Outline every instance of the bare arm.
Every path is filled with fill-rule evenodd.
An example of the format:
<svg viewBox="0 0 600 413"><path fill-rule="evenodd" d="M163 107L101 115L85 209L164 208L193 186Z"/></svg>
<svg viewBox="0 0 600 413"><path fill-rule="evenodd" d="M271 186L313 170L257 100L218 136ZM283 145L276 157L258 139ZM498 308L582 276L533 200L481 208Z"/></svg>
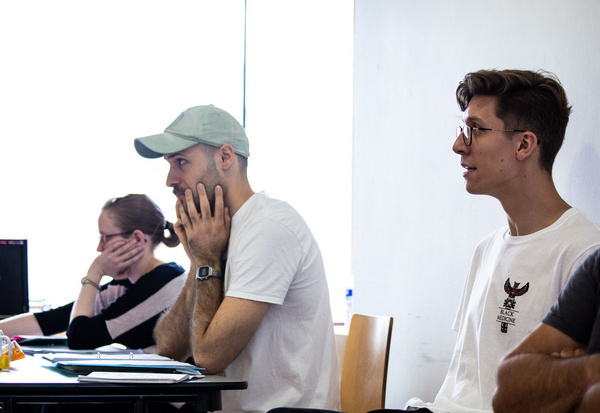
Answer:
<svg viewBox="0 0 600 413"><path fill-rule="evenodd" d="M185 285L172 308L161 317L156 326L154 334L157 347L157 353L177 360L184 361L192 355L191 344L191 318L194 306L195 272L195 267L191 266Z"/></svg>
<svg viewBox="0 0 600 413"><path fill-rule="evenodd" d="M17 315L0 321L0 328L6 336L11 337L18 335L43 335L40 325L35 317L32 313L25 313L23 314Z"/></svg>
<svg viewBox="0 0 600 413"><path fill-rule="evenodd" d="M221 372L235 359L256 331L268 307L267 303L231 298L225 298L222 302L222 282L215 277L201 282L195 279L195 267L191 268L185 286L173 307L158 321L155 332L158 354L182 361L192 355L196 364L204 368L208 374Z"/></svg>
<svg viewBox="0 0 600 413"><path fill-rule="evenodd" d="M571 412L578 406L589 389L600 381L600 354L592 355L583 355L585 347L553 327L542 323L509 355L500 364L498 372L498 387L493 399L494 413L512 412L551 412L556 413Z"/></svg>
<svg viewBox="0 0 600 413"><path fill-rule="evenodd" d="M222 190L218 185L215 189L215 209L212 215L204 187L199 183L198 193L201 212L198 213L190 190L186 191L186 209L180 200L177 204L177 221L175 229L188 255L193 263L185 289L186 297L180 298L170 313L177 312L173 317L177 322L170 323L170 328L178 328L170 333L185 338L184 330L188 328L188 340L179 340L190 344L195 363L204 368L208 374L221 372L235 359L255 333L268 308L268 303L240 299L228 297L223 300L223 286L221 280L213 277L206 280L195 280L195 269L205 264L221 271L221 259L228 244L231 221L228 210L224 205ZM167 331L163 326L167 321L169 316L165 316L164 320L157 332L157 343L161 342L160 348L164 355L176 354L180 357L183 353L183 349L173 342L167 344L167 337L158 338ZM185 313L189 318L185 320Z"/></svg>
<svg viewBox="0 0 600 413"><path fill-rule="evenodd" d="M240 353L257 330L268 308L268 303L230 297L226 297L221 303L220 298L222 287L222 282L214 277L204 281L198 281L196 292L196 303L192 325L192 340L194 360L197 365L205 368L207 373L212 374L222 372Z"/></svg>

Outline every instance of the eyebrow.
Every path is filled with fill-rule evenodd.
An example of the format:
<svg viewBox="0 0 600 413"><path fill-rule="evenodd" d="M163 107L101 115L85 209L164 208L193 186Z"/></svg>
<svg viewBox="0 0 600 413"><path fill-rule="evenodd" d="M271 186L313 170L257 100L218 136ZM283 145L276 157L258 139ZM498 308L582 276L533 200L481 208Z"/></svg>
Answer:
<svg viewBox="0 0 600 413"><path fill-rule="evenodd" d="M470 116L466 118L463 118L463 122L467 123L465 122L469 121L472 122L476 122L482 119L476 116Z"/></svg>
<svg viewBox="0 0 600 413"><path fill-rule="evenodd" d="M179 155L182 152L174 152L176 153L166 154L163 155L165 160L169 160Z"/></svg>

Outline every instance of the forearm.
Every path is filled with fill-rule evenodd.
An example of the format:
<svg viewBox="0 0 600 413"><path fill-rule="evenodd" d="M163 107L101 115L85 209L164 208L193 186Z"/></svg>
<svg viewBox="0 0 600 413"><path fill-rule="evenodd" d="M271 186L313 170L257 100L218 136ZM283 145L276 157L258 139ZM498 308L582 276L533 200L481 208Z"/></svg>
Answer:
<svg viewBox="0 0 600 413"><path fill-rule="evenodd" d="M156 325L154 333L157 347L157 353L174 359L183 361L192 355L191 344L191 316L193 309L193 292L194 284L193 275L196 269L192 268L189 274L183 289L171 309L162 316Z"/></svg>
<svg viewBox="0 0 600 413"><path fill-rule="evenodd" d="M43 335L52 335L66 332L69 326L70 321L70 317L74 303L74 301L65 305L45 311L39 312L33 314L40 328Z"/></svg>
<svg viewBox="0 0 600 413"><path fill-rule="evenodd" d="M594 384L600 382L600 355L596 355L567 358L563 358L537 353L523 353L506 358L499 367L498 376L498 387L493 399L494 413L517 412L527 413L551 412L555 413L570 412L579 404L586 391Z"/></svg>
<svg viewBox="0 0 600 413"><path fill-rule="evenodd" d="M98 315L93 317L87 317L83 316L74 318L69 324L67 331L68 345L70 349L77 350L92 349L119 341L111 336L107 328L106 320L103 315Z"/></svg>
<svg viewBox="0 0 600 413"><path fill-rule="evenodd" d="M218 338L219 334L208 334L211 323L222 301L222 290L223 288L221 279L215 277L205 280L196 282L195 291L195 303L193 311L192 325L192 347L194 359L197 365L209 369L209 373L217 373L223 370L227 366L220 363L215 363L223 352L223 344ZM217 328L211 329L216 332Z"/></svg>
<svg viewBox="0 0 600 413"><path fill-rule="evenodd" d="M89 281L89 283L82 284L79 295L74 304L70 319L71 321L79 316L94 317L94 304L98 290L97 286L99 286L103 275L102 273L93 263L86 275L86 277Z"/></svg>
<svg viewBox="0 0 600 413"><path fill-rule="evenodd" d="M18 335L42 335L42 330L35 316L31 313L26 313L11 317L0 321L0 328L6 336L11 337Z"/></svg>
<svg viewBox="0 0 600 413"><path fill-rule="evenodd" d="M175 228L188 256L196 268L207 266L222 272L221 262L229 241L231 222L228 208L224 204L222 186L216 185L214 189L214 205L212 209L206 193L206 189L202 183L197 183L197 189L199 212L191 189L185 189L185 199L178 199L176 208L178 220ZM236 333L236 325L228 323L230 316L221 306L223 291L222 281L216 277L210 277L206 279L194 279L193 286L189 291L193 294L193 305L189 313L191 317L190 336L194 360L197 365L204 367L209 374L221 371L228 365L229 361L225 363L214 358L239 347L227 339ZM191 276L195 276L195 269Z"/></svg>

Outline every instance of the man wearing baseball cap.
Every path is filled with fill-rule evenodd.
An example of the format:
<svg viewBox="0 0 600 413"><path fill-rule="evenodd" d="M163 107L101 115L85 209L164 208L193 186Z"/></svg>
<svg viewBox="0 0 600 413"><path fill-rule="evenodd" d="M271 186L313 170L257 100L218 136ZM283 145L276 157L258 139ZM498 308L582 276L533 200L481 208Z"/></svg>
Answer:
<svg viewBox="0 0 600 413"><path fill-rule="evenodd" d="M339 409L339 378L328 289L320 250L308 227L299 214L288 204L252 190L247 177L248 139L242 126L228 113L212 105L188 108L161 134L135 139L135 148L140 155L147 158L163 157L170 165L167 182L177 197L176 207L178 220L175 229L192 263L184 289L171 309L158 323L155 331L158 353L179 360L193 359L207 374L224 373L228 376L249 381L248 390L223 393L223 410L234 412L263 412L280 405L332 409Z"/></svg>

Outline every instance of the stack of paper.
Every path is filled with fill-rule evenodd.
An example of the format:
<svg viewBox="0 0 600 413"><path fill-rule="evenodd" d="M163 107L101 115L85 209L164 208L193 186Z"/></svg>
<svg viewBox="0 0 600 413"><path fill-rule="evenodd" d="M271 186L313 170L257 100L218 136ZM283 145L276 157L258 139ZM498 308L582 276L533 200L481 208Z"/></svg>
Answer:
<svg viewBox="0 0 600 413"><path fill-rule="evenodd" d="M78 375L78 381L83 382L127 383L148 384L154 383L157 384L165 384L178 383L198 376L180 373L151 373L129 372L100 372L96 371L86 375Z"/></svg>

